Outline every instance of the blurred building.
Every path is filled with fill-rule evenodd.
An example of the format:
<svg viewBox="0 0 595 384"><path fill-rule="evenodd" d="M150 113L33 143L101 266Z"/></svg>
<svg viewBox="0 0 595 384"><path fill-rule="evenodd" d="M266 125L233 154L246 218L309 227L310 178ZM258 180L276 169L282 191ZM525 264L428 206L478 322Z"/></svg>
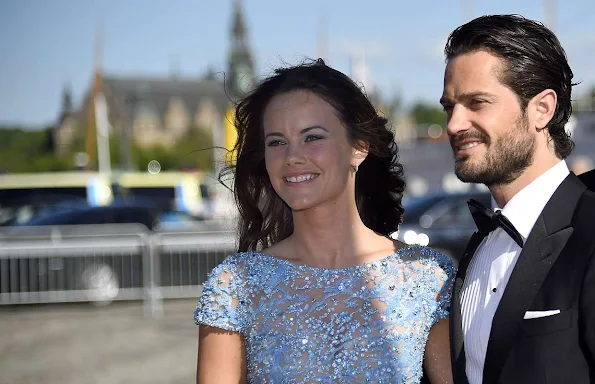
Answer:
<svg viewBox="0 0 595 384"><path fill-rule="evenodd" d="M568 125L573 140L575 145L574 149L568 160L569 166L571 170L578 174L591 169L595 166L595 110L590 111L584 110L573 113Z"/></svg>
<svg viewBox="0 0 595 384"><path fill-rule="evenodd" d="M123 169L129 168L129 151L131 141L141 147L160 145L169 148L192 129L204 129L212 133L213 127L221 130L223 117L235 98L242 95L252 87L255 78L253 61L247 38L247 33L240 1L235 1L233 9L230 48L225 78L211 71L197 77L184 77L175 72L160 77L118 76L106 73L97 68L96 73L77 110L73 110L71 92L65 88L63 95L62 108L54 133L54 151L59 155L71 153L78 139L89 138L88 131L93 124L89 123L90 109L94 104L90 102L98 92L103 94L107 103L110 136L119 138L120 146L124 145L124 150L120 150L120 164Z"/></svg>

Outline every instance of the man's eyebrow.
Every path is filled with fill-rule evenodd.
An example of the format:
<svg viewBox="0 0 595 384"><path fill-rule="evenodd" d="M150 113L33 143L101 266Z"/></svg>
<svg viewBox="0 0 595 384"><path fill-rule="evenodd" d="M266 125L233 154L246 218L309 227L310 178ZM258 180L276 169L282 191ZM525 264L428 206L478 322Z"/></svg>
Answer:
<svg viewBox="0 0 595 384"><path fill-rule="evenodd" d="M475 92L471 92L458 95L457 99L462 101L466 101L475 98L479 97L490 98L494 98L494 95L490 93L486 92L478 91L473 91ZM446 96L443 95L440 99L440 105L451 104L455 102L450 98Z"/></svg>
<svg viewBox="0 0 595 384"><path fill-rule="evenodd" d="M495 96L492 94L487 92L475 91L476 92L471 92L460 95L459 98L462 99L466 100L478 97L492 98Z"/></svg>
<svg viewBox="0 0 595 384"><path fill-rule="evenodd" d="M442 105L448 104L452 104L451 99L446 96L443 95L440 99L439 102Z"/></svg>

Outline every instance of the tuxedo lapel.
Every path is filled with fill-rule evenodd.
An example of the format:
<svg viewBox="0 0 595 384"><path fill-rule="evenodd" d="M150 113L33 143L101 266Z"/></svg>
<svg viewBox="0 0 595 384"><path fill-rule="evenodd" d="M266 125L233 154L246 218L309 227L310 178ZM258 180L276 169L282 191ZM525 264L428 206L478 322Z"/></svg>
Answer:
<svg viewBox="0 0 595 384"><path fill-rule="evenodd" d="M467 383L466 374L466 363L464 347L464 342L462 326L461 307L461 291L465 278L469 264L477 248L484 238L476 231L472 236L459 263L451 299L450 329L451 335L451 349L452 357L453 375L457 383Z"/></svg>
<svg viewBox="0 0 595 384"><path fill-rule="evenodd" d="M563 182L553 195L538 218L518 258L492 322L492 326L487 349L483 375L485 384L497 383L501 369L523 320L524 314L529 308L548 273L562 251L573 231L571 222L574 211L582 194L586 188L572 173Z"/></svg>

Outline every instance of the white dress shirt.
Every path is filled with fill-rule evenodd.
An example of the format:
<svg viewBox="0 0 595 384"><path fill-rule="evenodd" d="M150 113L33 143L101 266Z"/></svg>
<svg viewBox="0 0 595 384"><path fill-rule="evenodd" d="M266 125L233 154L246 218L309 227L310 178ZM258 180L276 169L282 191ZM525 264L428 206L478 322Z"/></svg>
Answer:
<svg viewBox="0 0 595 384"><path fill-rule="evenodd" d="M493 318L518 257L521 249L502 228L497 228L488 235L478 247L468 267L467 274L461 292L461 310L466 360L466 373L470 384L482 384L485 359ZM562 160L516 194L502 209L502 214L509 219L525 241L529 235L537 219L552 195L569 173L566 162ZM492 197L492 207L495 211L500 209Z"/></svg>

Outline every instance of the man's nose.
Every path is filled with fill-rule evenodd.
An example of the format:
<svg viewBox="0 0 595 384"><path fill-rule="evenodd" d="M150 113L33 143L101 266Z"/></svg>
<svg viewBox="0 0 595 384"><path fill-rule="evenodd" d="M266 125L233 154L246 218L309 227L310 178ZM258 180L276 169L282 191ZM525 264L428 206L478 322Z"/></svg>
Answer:
<svg viewBox="0 0 595 384"><path fill-rule="evenodd" d="M457 134L462 131L468 130L471 126L467 110L462 105L457 104L453 108L450 114L447 118L447 131L450 136L453 136Z"/></svg>

